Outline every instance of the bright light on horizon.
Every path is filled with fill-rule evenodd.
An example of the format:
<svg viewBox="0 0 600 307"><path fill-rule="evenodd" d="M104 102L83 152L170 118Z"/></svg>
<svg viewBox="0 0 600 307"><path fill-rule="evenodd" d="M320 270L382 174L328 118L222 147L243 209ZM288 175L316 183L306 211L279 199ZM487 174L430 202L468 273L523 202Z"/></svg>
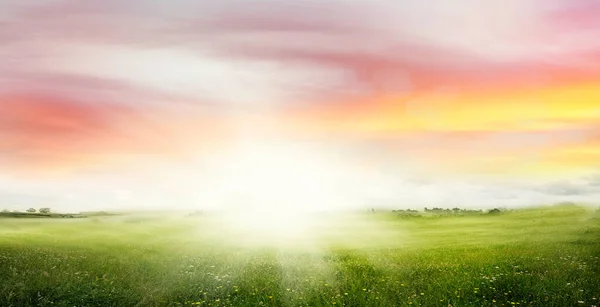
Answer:
<svg viewBox="0 0 600 307"><path fill-rule="evenodd" d="M278 146L247 146L223 158L222 162L225 166L218 182L225 198L225 208L239 208L257 210L308 212L335 208L345 201L342 197L346 186L345 170L335 161L326 158L325 154L316 150L310 150L293 146L288 147Z"/></svg>
<svg viewBox="0 0 600 307"><path fill-rule="evenodd" d="M215 174L220 202L217 206L222 214L222 224L225 231L233 233L235 237L246 243L251 242L267 243L271 242L310 241L320 221L316 221L315 214L320 211L329 211L347 207L352 200L348 195L349 186L348 177L348 168L343 166L340 160L332 159L326 150L319 148L278 143L260 144L252 143L235 149L228 154L220 155L215 164L221 166Z"/></svg>
<svg viewBox="0 0 600 307"><path fill-rule="evenodd" d="M236 211L228 211L223 216L223 226L234 233L236 237L242 238L247 242L269 242L273 241L304 240L311 238L311 233L316 225L316 221L308 212L301 212L294 210L273 209L252 209Z"/></svg>

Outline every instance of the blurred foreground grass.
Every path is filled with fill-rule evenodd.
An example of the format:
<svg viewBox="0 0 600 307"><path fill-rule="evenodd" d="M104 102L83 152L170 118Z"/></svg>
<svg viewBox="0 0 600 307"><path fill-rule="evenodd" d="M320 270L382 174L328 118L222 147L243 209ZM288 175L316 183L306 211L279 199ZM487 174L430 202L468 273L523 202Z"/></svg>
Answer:
<svg viewBox="0 0 600 307"><path fill-rule="evenodd" d="M0 306L343 306L600 306L600 216L597 211L575 206L555 206L487 215L401 217L394 213L356 214L322 214L313 218L310 228L289 235L272 228L258 234L248 229L231 227L220 216L206 215L190 217L176 214L147 214L75 219L0 219Z"/></svg>

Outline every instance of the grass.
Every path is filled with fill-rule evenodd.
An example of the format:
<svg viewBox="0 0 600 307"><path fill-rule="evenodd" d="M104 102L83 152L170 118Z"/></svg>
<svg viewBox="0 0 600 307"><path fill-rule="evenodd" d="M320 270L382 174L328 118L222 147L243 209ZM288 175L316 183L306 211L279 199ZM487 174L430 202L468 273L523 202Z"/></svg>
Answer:
<svg viewBox="0 0 600 307"><path fill-rule="evenodd" d="M555 206L489 215L474 214L441 216L433 214L407 217L396 213L354 214L321 214L308 234L283 235L274 230L258 233L226 226L218 216L156 215L103 216L78 219L0 219L0 306L561 306L600 306L600 213L578 206Z"/></svg>
<svg viewBox="0 0 600 307"><path fill-rule="evenodd" d="M18 212L0 212L0 218L82 218L87 216L80 214L70 214L48 213L40 213Z"/></svg>

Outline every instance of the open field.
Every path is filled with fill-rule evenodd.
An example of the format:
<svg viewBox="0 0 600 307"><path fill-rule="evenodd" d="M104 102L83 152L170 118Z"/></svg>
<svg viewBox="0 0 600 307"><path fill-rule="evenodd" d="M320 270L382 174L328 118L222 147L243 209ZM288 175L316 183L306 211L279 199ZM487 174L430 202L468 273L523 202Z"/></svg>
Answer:
<svg viewBox="0 0 600 307"><path fill-rule="evenodd" d="M474 214L450 216L399 216L395 213L321 214L310 219L311 224L294 224L291 219L279 224L245 224L242 219L254 219L243 215L235 219L208 214L196 216L151 214L64 219L0 218L0 306L300 306L600 306L600 215L597 211L575 206L555 206L495 214Z"/></svg>
<svg viewBox="0 0 600 307"><path fill-rule="evenodd" d="M0 219L3 218L77 218L86 217L86 216L78 214L67 214L45 213L36 213L16 212L0 212Z"/></svg>

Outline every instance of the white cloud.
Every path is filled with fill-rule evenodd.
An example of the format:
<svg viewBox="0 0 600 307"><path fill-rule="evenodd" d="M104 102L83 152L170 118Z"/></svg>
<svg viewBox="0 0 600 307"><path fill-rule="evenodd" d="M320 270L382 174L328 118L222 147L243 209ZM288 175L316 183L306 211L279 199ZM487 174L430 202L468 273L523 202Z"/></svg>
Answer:
<svg viewBox="0 0 600 307"><path fill-rule="evenodd" d="M253 60L233 59L193 53L189 51L178 49L148 49L120 46L73 44L61 45L62 57L41 59L35 64L25 64L35 66L38 71L90 76L117 81L170 94L187 99L231 104L272 105L279 105L292 102L305 94L330 88L338 88L347 82L346 72L326 67L320 67L311 64L285 63Z"/></svg>

